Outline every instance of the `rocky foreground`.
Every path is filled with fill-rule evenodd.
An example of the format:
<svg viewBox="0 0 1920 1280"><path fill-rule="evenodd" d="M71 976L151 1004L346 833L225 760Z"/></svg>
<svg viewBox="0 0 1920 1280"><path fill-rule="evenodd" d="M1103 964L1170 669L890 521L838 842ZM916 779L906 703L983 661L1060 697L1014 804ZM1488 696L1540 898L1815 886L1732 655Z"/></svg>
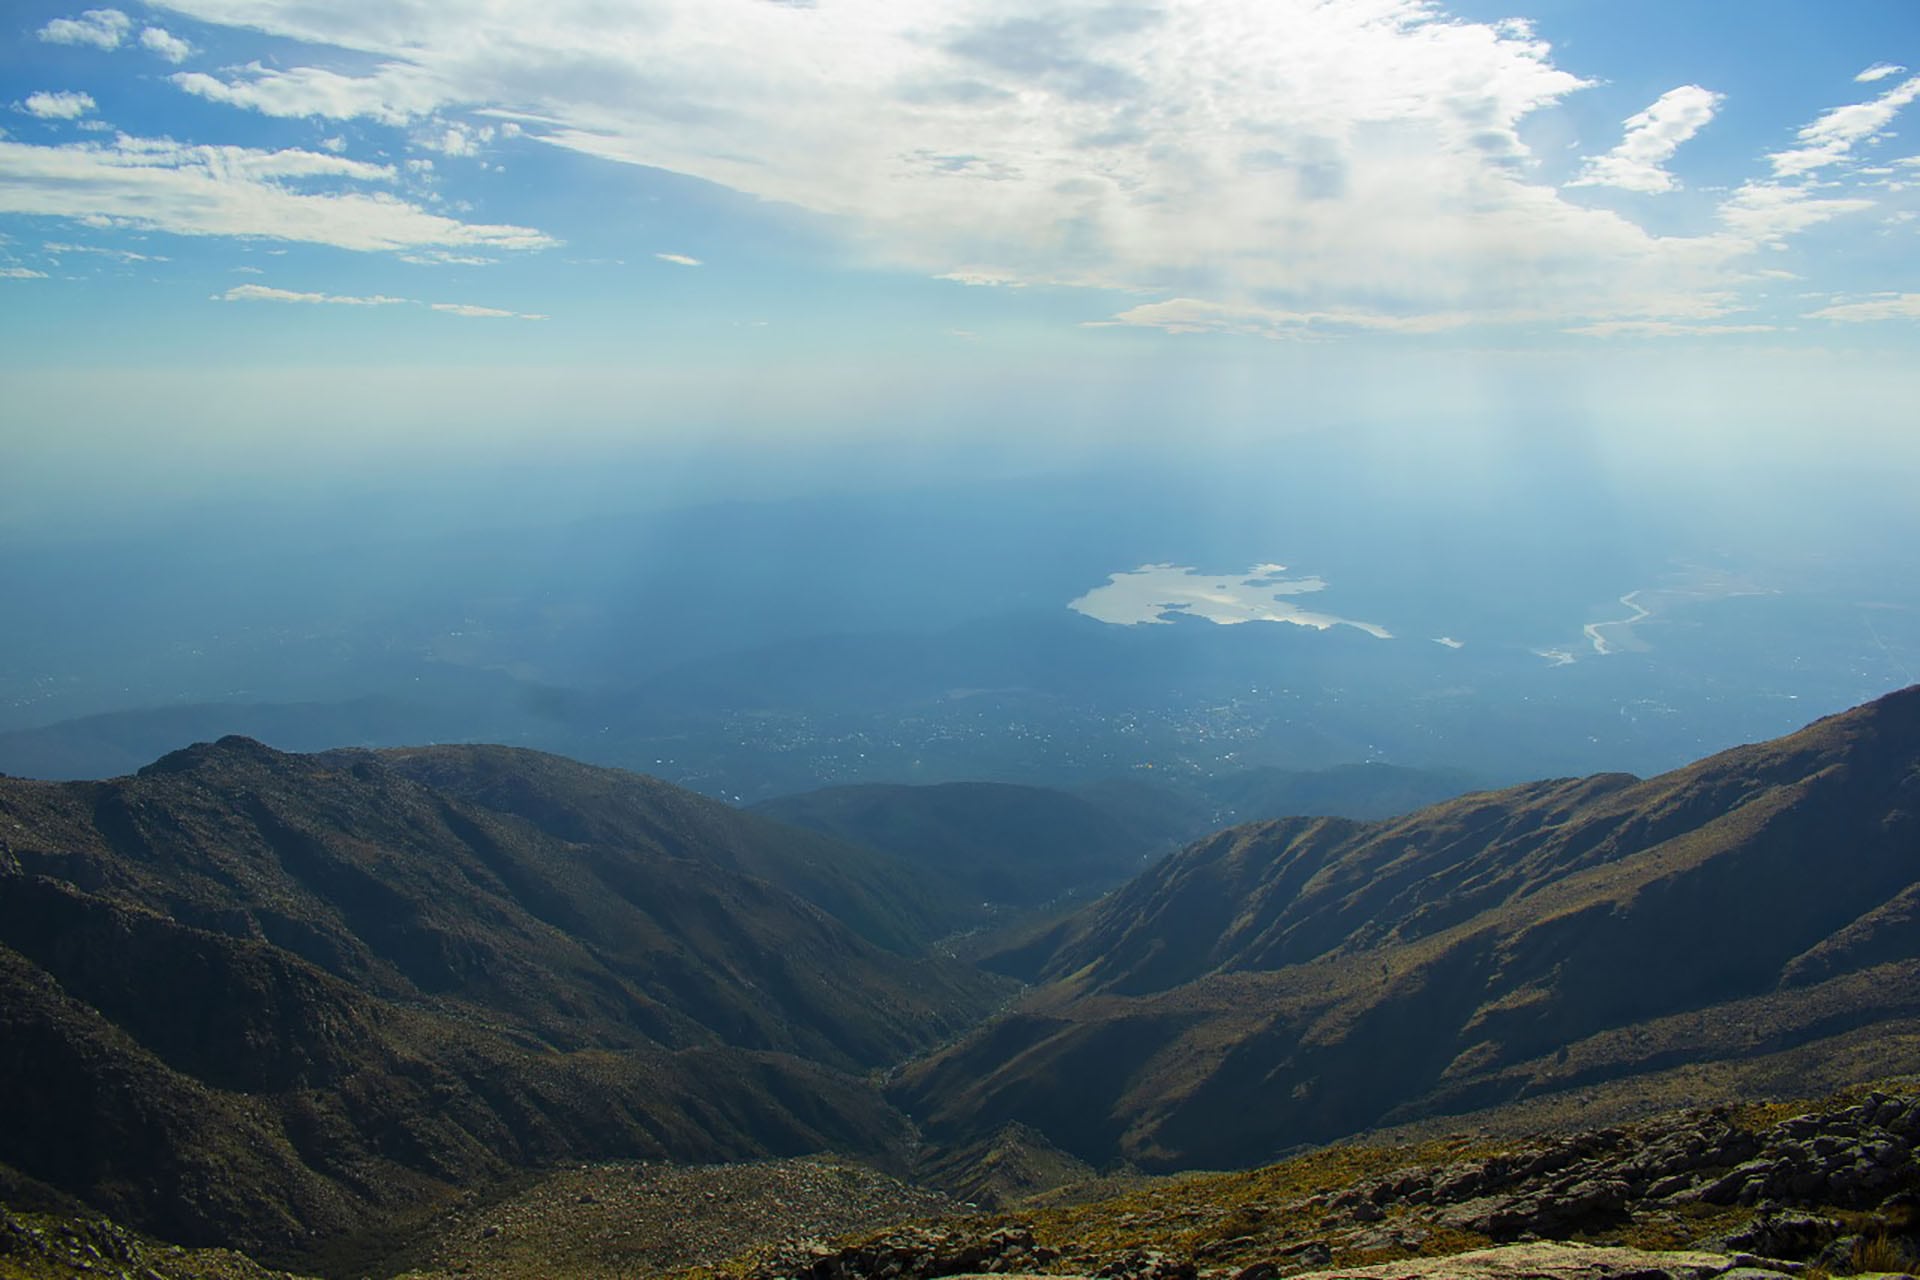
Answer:
<svg viewBox="0 0 1920 1280"><path fill-rule="evenodd" d="M1907 1081L1820 1104L1683 1111L1629 1126L1512 1140L1478 1137L1328 1148L1259 1170L1147 1180L1107 1178L1060 1187L992 1213L968 1212L955 1199L831 1157L702 1167L628 1163L562 1167L507 1197L453 1205L395 1253L333 1261L328 1274L443 1280L590 1280L658 1276L689 1280L928 1280L981 1275L1133 1280L1745 1280L1911 1274L1920 1258L1920 1081ZM236 1253L161 1246L102 1220L0 1212L0 1279L273 1280L283 1277Z"/></svg>
<svg viewBox="0 0 1920 1280"><path fill-rule="evenodd" d="M1268 1280L1278 1277L1535 1277L1547 1280L1694 1280L1789 1275L1904 1274L1920 1262L1920 1095L1877 1091L1801 1114L1727 1108L1683 1113L1634 1126L1557 1136L1502 1150L1472 1151L1462 1142L1427 1148L1334 1149L1252 1173L1175 1179L1117 1199L906 1227L856 1241L785 1245L741 1269L747 1280L922 1280L968 1274L1063 1274L1115 1280Z"/></svg>

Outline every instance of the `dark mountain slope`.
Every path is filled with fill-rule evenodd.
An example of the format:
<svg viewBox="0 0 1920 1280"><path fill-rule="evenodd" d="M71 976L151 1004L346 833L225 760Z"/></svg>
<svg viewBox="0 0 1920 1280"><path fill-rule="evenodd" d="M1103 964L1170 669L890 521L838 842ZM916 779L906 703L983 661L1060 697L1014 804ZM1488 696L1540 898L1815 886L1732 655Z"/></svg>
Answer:
<svg viewBox="0 0 1920 1280"><path fill-rule="evenodd" d="M1816 1040L1920 1010L1920 933L1909 927L1920 886L1920 688L1907 690L1772 743L1738 749L1644 783L1614 775L1472 795L1382 824L1300 819L1237 828L1199 841L1013 958L1048 981L1015 1010L908 1073L899 1094L939 1132L976 1133L1009 1121L1029 1122L1080 1155L1103 1160L1118 1152L1159 1166L1238 1163L1393 1120L1478 1106L1691 1061L1730 1059Z"/></svg>
<svg viewBox="0 0 1920 1280"><path fill-rule="evenodd" d="M980 1015L996 996L989 983L951 964L881 951L814 904L728 865L748 852L687 842L665 849L593 842L591 813L569 817L557 790L551 824L575 823L586 840L563 841L520 818L458 799L362 752L296 758L235 738L175 753L131 779L64 784L0 781L0 1164L174 1239L291 1251L519 1167L578 1157L743 1158L835 1147L887 1158L905 1141L902 1122L857 1074L925 1048Z"/></svg>
<svg viewBox="0 0 1920 1280"><path fill-rule="evenodd" d="M999 783L979 782L921 786L875 785L835 787L764 802L753 809L758 814L884 851L927 877L958 886L970 901L1031 908L1065 895L1097 892L1123 882L1142 868L1146 857L1168 845L1114 816L1087 799L1061 791Z"/></svg>
<svg viewBox="0 0 1920 1280"><path fill-rule="evenodd" d="M647 776L524 749L480 745L390 749L376 753L380 760L401 774L491 812L522 819L557 840L620 850L646 860L687 857L764 881L821 907L871 942L895 951L917 951L949 929L958 905L928 887L925 878L843 840L778 824L779 813L757 816Z"/></svg>
<svg viewBox="0 0 1920 1280"><path fill-rule="evenodd" d="M980 1001L980 983L956 968L887 954L866 943L818 906L738 868L748 846L707 848L686 822L674 851L641 837L610 844L594 840L591 792L574 817L560 788L549 789L549 824L576 826L580 841L559 838L514 815L462 801L365 752L291 757L240 738L168 755L133 778L78 784L0 783L0 817L17 825L9 850L21 869L157 909L186 924L272 943L377 994L505 1016L559 1045L730 1044L796 1053L854 1068L885 1063L948 1031ZM660 786L663 805L730 818L723 806ZM844 854L858 866L874 856L800 836L795 841L821 861ZM760 865L774 864L778 828L743 819L759 840Z"/></svg>

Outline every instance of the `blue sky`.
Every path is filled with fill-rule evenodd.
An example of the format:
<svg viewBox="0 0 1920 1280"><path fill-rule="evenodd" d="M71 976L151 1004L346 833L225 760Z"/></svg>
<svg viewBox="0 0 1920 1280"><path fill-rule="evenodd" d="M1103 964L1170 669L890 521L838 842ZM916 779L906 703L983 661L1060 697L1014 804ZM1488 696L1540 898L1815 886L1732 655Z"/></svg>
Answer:
<svg viewBox="0 0 1920 1280"><path fill-rule="evenodd" d="M1800 449L1910 450L1920 288L1920 2L1427 4L1401 0L1136 0L1112 4L899 0L489 0L189 0L96 9L30 0L7 6L0 46L0 429L43 478L122 457L135 484L153 459L325 457L344 467L369 440L625 438L703 431L752 436L914 429L1144 440L1356 421L1460 423L1499 414L1596 418L1643 446L1676 447L1676 429L1708 456L1749 430Z"/></svg>

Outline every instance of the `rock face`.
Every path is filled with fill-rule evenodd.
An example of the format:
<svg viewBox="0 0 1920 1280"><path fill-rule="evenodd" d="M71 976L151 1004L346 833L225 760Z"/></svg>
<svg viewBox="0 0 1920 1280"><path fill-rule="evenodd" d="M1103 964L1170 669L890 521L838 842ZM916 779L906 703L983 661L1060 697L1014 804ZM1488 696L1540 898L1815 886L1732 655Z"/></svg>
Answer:
<svg viewBox="0 0 1920 1280"><path fill-rule="evenodd" d="M1428 1116L1457 1114L1702 1064L1754 1063L1803 1050L1814 1060L1847 1061L1838 1083L1920 1069L1920 686L1767 743L1735 750L1650 781L1610 775L1472 795L1385 823L1302 818L1230 829L1187 847L1047 937L1048 956L1026 958L1046 980L1010 1011L905 1073L895 1094L937 1139L1021 1121L1092 1164L1123 1158L1149 1169L1249 1166L1289 1149Z"/></svg>

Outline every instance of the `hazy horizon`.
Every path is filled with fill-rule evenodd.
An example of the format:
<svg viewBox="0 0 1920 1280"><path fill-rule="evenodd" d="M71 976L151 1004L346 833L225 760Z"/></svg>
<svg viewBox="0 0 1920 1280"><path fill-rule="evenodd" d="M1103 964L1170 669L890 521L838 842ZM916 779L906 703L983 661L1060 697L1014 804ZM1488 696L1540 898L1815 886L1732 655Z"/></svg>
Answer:
<svg viewBox="0 0 1920 1280"><path fill-rule="evenodd" d="M1920 668L1919 485L1920 153L1902 134L1920 98L1912 5L1451 4L1396 0L1031 5L653 0L633 6L180 0L95 8L28 0L0 31L0 581L13 615L0 643L0 727L16 767L116 768L173 734L303 705L272 724L294 742L486 735L650 767L727 795L855 777L1081 777L1104 768L1474 762L1487 773L1665 767L1912 682Z"/></svg>

